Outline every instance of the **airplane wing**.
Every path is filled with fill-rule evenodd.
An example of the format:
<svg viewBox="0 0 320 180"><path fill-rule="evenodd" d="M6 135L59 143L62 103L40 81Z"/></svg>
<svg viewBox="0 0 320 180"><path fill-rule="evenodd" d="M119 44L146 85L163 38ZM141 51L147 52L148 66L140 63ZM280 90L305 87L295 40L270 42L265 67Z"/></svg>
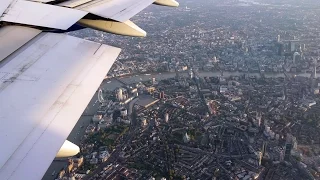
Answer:
<svg viewBox="0 0 320 180"><path fill-rule="evenodd" d="M65 141L71 131L119 54L121 49L56 32L69 31L73 26L78 25L116 34L134 36L145 36L145 32L128 19L133 16L152 3L167 6L178 6L174 0L48 0L1 0L0 7L0 139L1 146L0 163L0 179L41 179L54 158L61 155L73 155L80 151L77 146L69 142Z"/></svg>

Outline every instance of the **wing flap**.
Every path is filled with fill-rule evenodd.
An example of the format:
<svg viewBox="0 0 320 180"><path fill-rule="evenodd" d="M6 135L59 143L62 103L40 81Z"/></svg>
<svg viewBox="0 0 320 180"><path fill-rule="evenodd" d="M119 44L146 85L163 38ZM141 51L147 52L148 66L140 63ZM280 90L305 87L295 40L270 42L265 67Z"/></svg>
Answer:
<svg viewBox="0 0 320 180"><path fill-rule="evenodd" d="M59 4L61 6L72 8L74 8L78 6L82 5L86 3L94 1L95 0L68 0L70 1L66 1Z"/></svg>
<svg viewBox="0 0 320 180"><path fill-rule="evenodd" d="M47 3L55 1L56 0L26 0L29 1L38 2L43 3Z"/></svg>
<svg viewBox="0 0 320 180"><path fill-rule="evenodd" d="M66 30L87 14L87 12L74 9L67 8L51 5L41 3L22 0L18 0L11 4L7 11L9 12L5 13L0 17L0 21L4 21L8 22L24 24L37 26L53 28Z"/></svg>
<svg viewBox="0 0 320 180"><path fill-rule="evenodd" d="M42 33L34 39L5 60L6 64L0 68L0 73L8 75L0 81L0 108L3 112L0 119L3 124L0 128L0 142L7 145L2 147L0 159L0 176L4 179L20 179L24 177L28 177L28 179L41 179L58 151L79 118L116 58L120 52L120 49L61 34ZM32 78L30 80L18 79L19 76ZM12 134L10 129L14 127L16 133Z"/></svg>
<svg viewBox="0 0 320 180"><path fill-rule="evenodd" d="M0 62L5 58L29 41L40 33L41 33L41 31L36 29L19 26L6 26L2 28L0 28Z"/></svg>
<svg viewBox="0 0 320 180"><path fill-rule="evenodd" d="M154 2L156 0L101 0L90 0L92 1L85 0L81 0L79 1L73 1L69 3L67 2L59 4L59 5L67 7L74 7L77 9L89 12L96 15L101 16L101 17L111 19L122 22L128 20L142 10ZM74 4L78 3L76 6ZM81 3L84 2L86 3Z"/></svg>

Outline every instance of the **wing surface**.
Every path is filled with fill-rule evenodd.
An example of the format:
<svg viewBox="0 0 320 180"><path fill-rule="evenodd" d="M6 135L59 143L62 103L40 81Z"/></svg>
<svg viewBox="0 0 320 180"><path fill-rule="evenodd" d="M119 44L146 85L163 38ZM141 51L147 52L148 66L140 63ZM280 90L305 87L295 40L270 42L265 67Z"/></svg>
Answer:
<svg viewBox="0 0 320 180"><path fill-rule="evenodd" d="M52 5L29 1L23 0L17 0L11 3L6 13L4 13L0 19L2 21L30 25L53 28L66 30L87 14L87 12L74 9L66 8L61 7Z"/></svg>
<svg viewBox="0 0 320 180"><path fill-rule="evenodd" d="M1 148L0 165L0 175L1 179L23 179L23 177L28 177L28 179L40 179L43 175L84 110L93 95L120 52L120 49L113 47L92 42L63 34L41 33L18 50L2 61L0 68L0 107L1 111L0 142L5 142Z"/></svg>
<svg viewBox="0 0 320 180"><path fill-rule="evenodd" d="M1 0L0 7L0 15L2 15L10 5L13 0Z"/></svg>
<svg viewBox="0 0 320 180"><path fill-rule="evenodd" d="M37 29L30 28L19 26L6 26L2 28L0 28L0 62L5 58L29 41L40 33L41 33L41 31Z"/></svg>
<svg viewBox="0 0 320 180"><path fill-rule="evenodd" d="M60 4L61 6L73 8L89 12L89 13L97 15L106 18L122 22L129 20L129 19L154 2L156 0L101 0L82 0L78 1L67 1L63 3Z"/></svg>

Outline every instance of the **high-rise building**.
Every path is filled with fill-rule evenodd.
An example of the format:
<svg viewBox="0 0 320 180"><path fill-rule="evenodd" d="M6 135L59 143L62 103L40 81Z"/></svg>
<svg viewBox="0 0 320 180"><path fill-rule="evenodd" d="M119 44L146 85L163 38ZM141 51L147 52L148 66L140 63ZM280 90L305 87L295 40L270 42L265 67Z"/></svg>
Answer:
<svg viewBox="0 0 320 180"><path fill-rule="evenodd" d="M164 99L165 95L164 96L164 91L161 91L159 95L159 99Z"/></svg>
<svg viewBox="0 0 320 180"><path fill-rule="evenodd" d="M299 52L295 52L293 55L293 65L294 65L298 62L300 61L301 57Z"/></svg>
<svg viewBox="0 0 320 180"><path fill-rule="evenodd" d="M277 52L279 56L283 56L284 54L284 52L285 48L283 43L279 43L277 49L278 47L278 52Z"/></svg>
<svg viewBox="0 0 320 180"><path fill-rule="evenodd" d="M183 141L186 143L188 143L190 141L190 137L187 133L187 131L183 137Z"/></svg>
<svg viewBox="0 0 320 180"><path fill-rule="evenodd" d="M123 93L122 88L119 88L117 91L117 97L119 101L122 101L123 99Z"/></svg>
<svg viewBox="0 0 320 180"><path fill-rule="evenodd" d="M147 125L147 121L144 117L141 121L141 126L144 127Z"/></svg>
<svg viewBox="0 0 320 180"><path fill-rule="evenodd" d="M289 160L291 155L292 145L291 143L286 143L285 148L285 152L284 159L288 161Z"/></svg>
<svg viewBox="0 0 320 180"><path fill-rule="evenodd" d="M281 36L279 34L277 37L277 42L280 42L281 40Z"/></svg>
<svg viewBox="0 0 320 180"><path fill-rule="evenodd" d="M282 161L284 161L285 153L285 152L282 148L279 155L279 160Z"/></svg>
<svg viewBox="0 0 320 180"><path fill-rule="evenodd" d="M293 52L296 50L296 42L292 41L289 42L290 51Z"/></svg>
<svg viewBox="0 0 320 180"><path fill-rule="evenodd" d="M284 148L282 147L277 147L275 148L274 149L274 160L282 162L284 159Z"/></svg>
<svg viewBox="0 0 320 180"><path fill-rule="evenodd" d="M298 143L296 137L292 136L292 146L293 150L297 150Z"/></svg>
<svg viewBox="0 0 320 180"><path fill-rule="evenodd" d="M263 156L262 152L258 152L258 158L259 166L261 166Z"/></svg>
<svg viewBox="0 0 320 180"><path fill-rule="evenodd" d="M156 79L154 78L152 78L152 84L155 85L156 83Z"/></svg>
<svg viewBox="0 0 320 180"><path fill-rule="evenodd" d="M213 62L215 63L218 62L217 57L215 55L213 58Z"/></svg>
<svg viewBox="0 0 320 180"><path fill-rule="evenodd" d="M264 157L266 153L267 149L267 142L265 141L264 140L261 151L262 155L262 157Z"/></svg>
<svg viewBox="0 0 320 180"><path fill-rule="evenodd" d="M313 76L315 80L317 77L317 64L315 62L314 67L314 73L313 71L314 75Z"/></svg>
<svg viewBox="0 0 320 180"><path fill-rule="evenodd" d="M169 120L169 114L167 112L165 115L165 122L168 122Z"/></svg>
<svg viewBox="0 0 320 180"><path fill-rule="evenodd" d="M127 109L123 108L121 110L120 108L120 113L122 117L124 117L128 115Z"/></svg>
<svg viewBox="0 0 320 180"><path fill-rule="evenodd" d="M194 76L192 67L189 71L189 76L191 80Z"/></svg>
<svg viewBox="0 0 320 180"><path fill-rule="evenodd" d="M256 123L257 127L260 127L261 125L261 121L262 117L261 112L256 112Z"/></svg>
<svg viewBox="0 0 320 180"><path fill-rule="evenodd" d="M291 155L291 151L293 147L292 136L291 134L287 134L285 148L285 153L284 158L287 162L289 160Z"/></svg>
<svg viewBox="0 0 320 180"><path fill-rule="evenodd" d="M311 90L310 88L311 92L314 92L314 87L316 87L317 70L317 61L315 58L313 64L313 69L312 73L310 77L310 82Z"/></svg>

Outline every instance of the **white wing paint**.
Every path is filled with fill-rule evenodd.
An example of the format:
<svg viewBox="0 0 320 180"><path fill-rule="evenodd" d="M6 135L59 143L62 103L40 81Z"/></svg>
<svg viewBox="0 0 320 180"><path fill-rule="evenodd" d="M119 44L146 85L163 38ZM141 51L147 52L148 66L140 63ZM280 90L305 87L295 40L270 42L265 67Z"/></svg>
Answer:
<svg viewBox="0 0 320 180"><path fill-rule="evenodd" d="M38 2L43 3L47 3L55 1L56 0L26 0L29 1Z"/></svg>
<svg viewBox="0 0 320 180"><path fill-rule="evenodd" d="M66 1L59 4L61 6L65 7L74 8L78 6L82 5L86 3L94 1L95 0L68 0L70 1Z"/></svg>
<svg viewBox="0 0 320 180"><path fill-rule="evenodd" d="M8 8L10 4L13 0L1 0L0 7L0 18L1 16L6 10Z"/></svg>
<svg viewBox="0 0 320 180"><path fill-rule="evenodd" d="M3 14L3 15L0 19L0 21L4 21L8 22L24 24L37 26L53 28L66 30L87 14L87 12L74 9L66 8L61 7L57 6L34 2L22 0L17 0L16 2L12 3L8 9L8 12Z"/></svg>
<svg viewBox="0 0 320 180"><path fill-rule="evenodd" d="M0 62L5 58L29 41L40 33L41 33L41 31L36 29L19 26L6 26L2 28L0 28Z"/></svg>
<svg viewBox="0 0 320 180"><path fill-rule="evenodd" d="M102 17L111 19L122 22L128 20L139 12L144 9L155 1L156 0L103 0L97 1L99 0L94 0L89 2L82 5L77 5L77 7L71 5L66 2L67 3L62 3L61 5L68 7L74 7L77 9L89 12L91 13ZM71 3L74 4L75 2Z"/></svg>
<svg viewBox="0 0 320 180"><path fill-rule="evenodd" d="M41 34L11 56L4 60L4 64L0 69L1 80L0 83L0 107L1 111L0 142L6 142L1 146L0 167L0 175L1 179L23 179L23 177L28 177L28 179L40 179L43 175L81 115L90 100L118 55L120 51L120 49L61 34L49 34Z"/></svg>

